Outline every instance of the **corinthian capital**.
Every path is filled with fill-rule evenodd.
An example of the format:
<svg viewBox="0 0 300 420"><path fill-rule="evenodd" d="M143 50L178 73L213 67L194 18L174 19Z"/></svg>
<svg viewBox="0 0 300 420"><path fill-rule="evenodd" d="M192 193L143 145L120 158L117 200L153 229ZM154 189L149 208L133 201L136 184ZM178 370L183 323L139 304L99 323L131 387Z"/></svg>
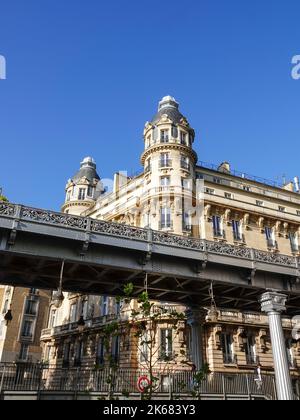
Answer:
<svg viewBox="0 0 300 420"><path fill-rule="evenodd" d="M263 294L260 299L261 308L262 312L268 313L271 312L284 312L286 309L286 304L287 296L278 292L277 292L270 291Z"/></svg>

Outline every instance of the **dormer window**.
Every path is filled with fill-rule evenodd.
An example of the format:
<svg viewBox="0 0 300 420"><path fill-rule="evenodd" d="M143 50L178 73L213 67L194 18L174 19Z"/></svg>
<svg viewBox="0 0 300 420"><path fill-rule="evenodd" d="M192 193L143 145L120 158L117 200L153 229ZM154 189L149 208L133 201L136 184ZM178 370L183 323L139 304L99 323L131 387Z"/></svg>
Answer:
<svg viewBox="0 0 300 420"><path fill-rule="evenodd" d="M180 134L180 140L182 145L187 145L187 134L185 132L181 131Z"/></svg>
<svg viewBox="0 0 300 420"><path fill-rule="evenodd" d="M88 186L87 195L89 197L93 197L94 189L94 187L90 186Z"/></svg>
<svg viewBox="0 0 300 420"><path fill-rule="evenodd" d="M86 189L84 188L80 188L79 191L78 196L78 200L85 200L86 196Z"/></svg>
<svg viewBox="0 0 300 420"><path fill-rule="evenodd" d="M169 142L169 130L161 130L161 133L160 138L162 143L165 143Z"/></svg>
<svg viewBox="0 0 300 420"><path fill-rule="evenodd" d="M70 189L67 193L66 201L70 201L71 196L71 192Z"/></svg>

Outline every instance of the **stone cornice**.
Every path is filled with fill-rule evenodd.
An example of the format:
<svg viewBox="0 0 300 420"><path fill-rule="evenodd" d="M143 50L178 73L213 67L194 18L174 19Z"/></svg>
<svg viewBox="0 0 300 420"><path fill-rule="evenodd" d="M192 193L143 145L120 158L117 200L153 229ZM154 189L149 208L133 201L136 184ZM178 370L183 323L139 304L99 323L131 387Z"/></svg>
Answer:
<svg viewBox="0 0 300 420"><path fill-rule="evenodd" d="M188 146L182 145L183 144L168 142L170 143L158 143L145 150L141 157L141 161L142 165L144 165L146 160L152 153L159 152L166 150L167 151L174 150L186 153L192 158L195 164L197 163L198 157L195 151Z"/></svg>

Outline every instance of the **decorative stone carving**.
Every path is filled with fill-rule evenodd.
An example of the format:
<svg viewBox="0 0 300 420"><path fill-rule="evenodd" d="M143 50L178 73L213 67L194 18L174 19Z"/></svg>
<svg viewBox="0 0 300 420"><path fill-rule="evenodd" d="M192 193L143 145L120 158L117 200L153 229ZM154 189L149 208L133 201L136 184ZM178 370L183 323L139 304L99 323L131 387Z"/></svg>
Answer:
<svg viewBox="0 0 300 420"><path fill-rule="evenodd" d="M206 220L209 221L211 217L211 209L212 209L210 204L206 204L208 205L205 205L204 214Z"/></svg>
<svg viewBox="0 0 300 420"><path fill-rule="evenodd" d="M280 313L286 310L286 306L287 296L277 292L273 292L271 291L263 294L260 299L261 307L262 312L268 313L273 312L278 312Z"/></svg>
<svg viewBox="0 0 300 420"><path fill-rule="evenodd" d="M264 229L264 217L259 217L257 223L257 224L259 228L263 233Z"/></svg>
<svg viewBox="0 0 300 420"><path fill-rule="evenodd" d="M258 341L260 350L263 352L265 352L267 349L266 338L267 340L267 331L264 329L260 329L258 336Z"/></svg>
<svg viewBox="0 0 300 420"><path fill-rule="evenodd" d="M247 231L248 230L250 229L249 223L250 225L250 215L247 213L246 213L243 218L243 225Z"/></svg>
<svg viewBox="0 0 300 420"><path fill-rule="evenodd" d="M229 225L231 223L230 218L231 214L231 210L230 209L226 209L224 213L224 222L228 224Z"/></svg>
<svg viewBox="0 0 300 420"><path fill-rule="evenodd" d="M238 345L241 351L243 351L245 347L245 345L246 331L244 327L240 326L237 330L237 334L236 336Z"/></svg>
<svg viewBox="0 0 300 420"><path fill-rule="evenodd" d="M222 338L221 340L222 332L222 326L220 325L216 325L213 329L213 333L215 345L218 350L220 350L222 347Z"/></svg>

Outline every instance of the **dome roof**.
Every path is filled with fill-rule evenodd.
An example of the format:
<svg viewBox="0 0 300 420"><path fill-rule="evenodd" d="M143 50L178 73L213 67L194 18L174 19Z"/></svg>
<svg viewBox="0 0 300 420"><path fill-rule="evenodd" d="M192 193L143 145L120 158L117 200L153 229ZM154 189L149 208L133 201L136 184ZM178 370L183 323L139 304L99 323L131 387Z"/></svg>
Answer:
<svg viewBox="0 0 300 420"><path fill-rule="evenodd" d="M179 111L179 105L175 98L171 96L165 96L159 103L158 113L155 115L151 121L152 124L155 124L161 119L162 115L166 114L175 124L177 124L182 120L180 119L185 118Z"/></svg>
<svg viewBox="0 0 300 420"><path fill-rule="evenodd" d="M100 180L100 178L96 170L96 163L92 157L85 157L81 163L80 169L72 178L73 182L78 182L81 178L85 177L89 180L87 181L93 182L94 179L99 180Z"/></svg>

